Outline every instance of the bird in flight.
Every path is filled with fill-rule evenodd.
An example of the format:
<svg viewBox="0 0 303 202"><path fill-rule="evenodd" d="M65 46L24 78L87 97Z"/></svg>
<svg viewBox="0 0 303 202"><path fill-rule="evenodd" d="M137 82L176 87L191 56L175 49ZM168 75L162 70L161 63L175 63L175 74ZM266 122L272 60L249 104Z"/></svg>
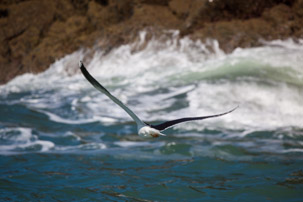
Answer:
<svg viewBox="0 0 303 202"><path fill-rule="evenodd" d="M217 117L225 115L235 110L238 106L229 111L222 113L213 115L194 117L189 117L181 118L169 121L167 121L157 125L147 124L149 123L144 122L131 110L126 106L118 99L114 96L105 88L94 78L93 78L87 70L82 62L80 60L79 65L80 69L86 79L98 90L103 93L128 113L132 119L136 122L137 125L138 135L145 138L151 138L151 137L155 138L161 136L166 136L160 132L170 127L180 123L185 122L196 120L200 120Z"/></svg>

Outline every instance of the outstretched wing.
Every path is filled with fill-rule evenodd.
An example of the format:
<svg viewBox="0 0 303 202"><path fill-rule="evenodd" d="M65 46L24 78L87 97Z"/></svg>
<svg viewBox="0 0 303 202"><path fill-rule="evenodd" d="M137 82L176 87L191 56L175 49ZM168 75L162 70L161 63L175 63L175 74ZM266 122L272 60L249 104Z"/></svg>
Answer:
<svg viewBox="0 0 303 202"><path fill-rule="evenodd" d="M81 71L87 80L98 90L106 95L114 102L122 108L129 114L139 127L144 126L146 125L137 117L137 115L126 106L118 99L114 96L98 82L91 76L83 64L81 60L79 63L79 64Z"/></svg>
<svg viewBox="0 0 303 202"><path fill-rule="evenodd" d="M165 122L157 125L150 125L150 127L154 128L161 131L167 129L167 128L180 123L190 121L197 120L201 120L211 118L222 116L226 114L230 113L236 109L238 108L238 106L233 109L227 112L219 114L211 115L207 116L195 117L190 117L182 118Z"/></svg>

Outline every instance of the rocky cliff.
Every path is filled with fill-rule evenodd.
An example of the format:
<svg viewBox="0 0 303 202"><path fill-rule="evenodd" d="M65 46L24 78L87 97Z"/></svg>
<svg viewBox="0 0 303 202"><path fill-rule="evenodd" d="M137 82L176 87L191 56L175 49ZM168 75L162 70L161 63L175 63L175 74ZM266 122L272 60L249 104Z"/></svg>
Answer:
<svg viewBox="0 0 303 202"><path fill-rule="evenodd" d="M195 40L199 39L203 41L208 38L213 38L218 40L221 48L228 53L237 47L248 47L260 45L260 39L269 40L291 38L296 39L303 38L303 0L217 0L51 0L0 0L0 65L1 69L0 76L0 84L8 81L17 75L28 72L37 73L45 70L56 60L81 48L103 48L108 51L119 45L132 42L138 36L138 32L144 29L148 29L155 35L161 35L162 30L180 30L180 37L188 36Z"/></svg>

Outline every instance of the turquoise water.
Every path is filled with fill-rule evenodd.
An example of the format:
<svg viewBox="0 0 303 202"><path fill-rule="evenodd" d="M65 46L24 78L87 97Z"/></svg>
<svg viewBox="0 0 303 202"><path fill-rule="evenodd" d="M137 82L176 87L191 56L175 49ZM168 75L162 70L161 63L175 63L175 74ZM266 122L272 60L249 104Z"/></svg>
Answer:
<svg viewBox="0 0 303 202"><path fill-rule="evenodd" d="M216 41L210 41L205 44L184 38L177 43L176 39L169 40L165 43L155 40L150 41L144 50L133 51L141 42L120 47L105 55L101 50L88 59L85 51L81 50L69 55L53 64L47 71L38 75L25 74L0 87L0 201L258 201L303 201L303 44L290 41L276 41L265 43L263 47L237 50L230 54L223 53L218 47ZM226 111L237 105L241 105L235 112L220 118L184 123L163 132L168 136L152 139L142 139L136 133L136 126L126 113L92 87L79 72L77 62L83 58L90 72L115 95L123 101L145 121L153 123L185 116L206 115ZM207 46L211 46L214 52L208 51Z"/></svg>

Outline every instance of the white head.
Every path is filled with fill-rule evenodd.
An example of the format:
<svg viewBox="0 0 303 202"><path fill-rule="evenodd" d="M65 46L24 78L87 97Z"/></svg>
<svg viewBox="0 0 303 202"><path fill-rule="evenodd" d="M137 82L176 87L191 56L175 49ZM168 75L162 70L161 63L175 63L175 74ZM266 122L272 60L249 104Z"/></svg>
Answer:
<svg viewBox="0 0 303 202"><path fill-rule="evenodd" d="M152 128L149 126L145 126L141 128L140 128L138 132L138 135L145 138L153 138L151 137L155 138L161 136L159 135L166 136L159 131L159 130Z"/></svg>

